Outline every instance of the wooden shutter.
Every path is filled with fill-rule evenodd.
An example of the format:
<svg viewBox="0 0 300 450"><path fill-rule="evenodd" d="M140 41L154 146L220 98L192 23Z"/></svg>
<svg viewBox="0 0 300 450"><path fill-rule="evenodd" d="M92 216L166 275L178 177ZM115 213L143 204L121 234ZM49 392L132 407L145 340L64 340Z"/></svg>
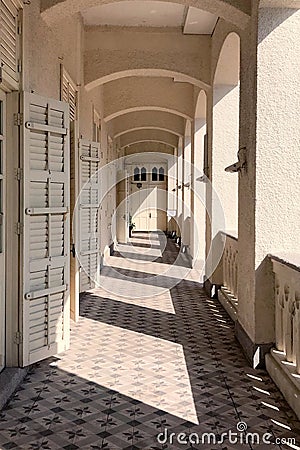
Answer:
<svg viewBox="0 0 300 450"><path fill-rule="evenodd" d="M81 189L78 202L79 202L79 256L81 269L80 270L80 292L83 292L94 287L100 272L100 216L99 212L100 206L100 143L84 140L79 140L79 155L80 187Z"/></svg>
<svg viewBox="0 0 300 450"><path fill-rule="evenodd" d="M69 300L70 237L69 199L69 107L66 103L41 97L34 94L24 93L24 104L23 187L23 205L24 209L23 234L23 297L22 301L23 323L23 366L28 365L67 349L69 345L70 307Z"/></svg>
<svg viewBox="0 0 300 450"><path fill-rule="evenodd" d="M19 22L19 17L20 9L17 5L18 2L14 2L11 0L0 0L0 54L1 76L3 85L10 89L18 89L20 65L19 56L20 51L19 38L21 30Z"/></svg>
<svg viewBox="0 0 300 450"><path fill-rule="evenodd" d="M78 89L76 85L66 70L61 65L61 100L67 102L70 108L69 113L70 121L76 121L77 117L78 95Z"/></svg>

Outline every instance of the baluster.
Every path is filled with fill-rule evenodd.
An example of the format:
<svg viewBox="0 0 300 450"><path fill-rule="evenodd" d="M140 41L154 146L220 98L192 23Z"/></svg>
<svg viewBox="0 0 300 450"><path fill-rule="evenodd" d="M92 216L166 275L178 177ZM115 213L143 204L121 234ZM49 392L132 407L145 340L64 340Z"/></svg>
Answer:
<svg viewBox="0 0 300 450"><path fill-rule="evenodd" d="M278 276L276 274L275 307L275 316L276 342L276 346L277 350L282 351L284 351L283 332L283 307L284 305L283 300L283 296L281 292L280 285L278 280Z"/></svg>

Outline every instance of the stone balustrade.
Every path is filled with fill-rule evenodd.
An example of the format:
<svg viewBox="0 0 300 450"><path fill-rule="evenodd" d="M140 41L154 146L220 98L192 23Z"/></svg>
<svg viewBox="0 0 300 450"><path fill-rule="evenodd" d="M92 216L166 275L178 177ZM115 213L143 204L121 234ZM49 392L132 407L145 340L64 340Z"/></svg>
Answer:
<svg viewBox="0 0 300 450"><path fill-rule="evenodd" d="M227 233L223 233L224 245L224 249L222 261L223 271L223 283L221 289L219 290L218 297L223 306L234 321L237 319L238 295L237 289L238 275L238 239L232 235Z"/></svg>
<svg viewBox="0 0 300 450"><path fill-rule="evenodd" d="M283 393L291 406L300 419L300 256L292 255L283 255L279 256L270 256L272 263L275 276L274 294L275 308L275 347L266 358L266 363L267 369L275 382Z"/></svg>

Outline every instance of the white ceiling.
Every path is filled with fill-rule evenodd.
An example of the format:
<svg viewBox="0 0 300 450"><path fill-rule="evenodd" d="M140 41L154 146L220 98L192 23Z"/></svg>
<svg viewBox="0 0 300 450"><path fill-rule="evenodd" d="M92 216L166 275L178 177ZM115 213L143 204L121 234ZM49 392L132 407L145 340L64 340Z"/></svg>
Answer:
<svg viewBox="0 0 300 450"><path fill-rule="evenodd" d="M193 7L186 8L182 5L174 3L152 0L134 0L112 3L94 7L82 12L83 20L86 25L95 26L103 25L136 27L140 26L151 27L183 27L184 34L211 34L218 17L211 14Z"/></svg>

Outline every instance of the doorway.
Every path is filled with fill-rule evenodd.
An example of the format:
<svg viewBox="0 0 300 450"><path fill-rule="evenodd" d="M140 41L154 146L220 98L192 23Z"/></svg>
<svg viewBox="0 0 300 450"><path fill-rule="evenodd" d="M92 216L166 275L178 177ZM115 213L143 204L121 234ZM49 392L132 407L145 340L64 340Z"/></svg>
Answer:
<svg viewBox="0 0 300 450"><path fill-rule="evenodd" d="M150 181L137 182L131 181L130 186L130 204L129 208L132 221L135 225L134 231L144 231L148 232L160 230L162 231L166 231L167 225L167 198L166 181Z"/></svg>

